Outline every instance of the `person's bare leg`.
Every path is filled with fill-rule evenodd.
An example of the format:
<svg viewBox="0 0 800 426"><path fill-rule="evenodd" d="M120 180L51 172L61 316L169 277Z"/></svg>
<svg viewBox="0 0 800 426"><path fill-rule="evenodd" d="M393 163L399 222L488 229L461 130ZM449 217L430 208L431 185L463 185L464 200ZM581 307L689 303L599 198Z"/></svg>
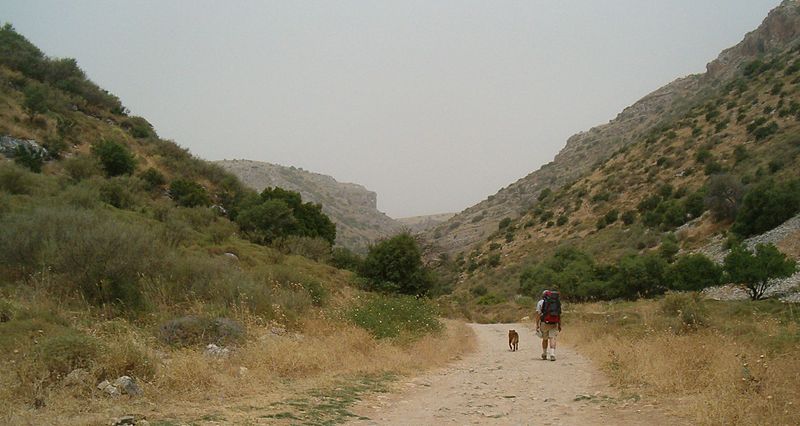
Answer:
<svg viewBox="0 0 800 426"><path fill-rule="evenodd" d="M548 340L549 339L542 339L542 359L546 359L547 358Z"/></svg>
<svg viewBox="0 0 800 426"><path fill-rule="evenodd" d="M548 339L551 353L550 351L550 359L551 361L555 361L556 340L556 338L555 337L552 337Z"/></svg>

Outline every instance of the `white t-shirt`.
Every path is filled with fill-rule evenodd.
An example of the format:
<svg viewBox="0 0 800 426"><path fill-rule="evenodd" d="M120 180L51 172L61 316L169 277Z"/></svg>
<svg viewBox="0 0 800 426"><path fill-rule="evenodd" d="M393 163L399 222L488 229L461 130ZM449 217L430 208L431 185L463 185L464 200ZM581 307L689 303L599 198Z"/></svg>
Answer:
<svg viewBox="0 0 800 426"><path fill-rule="evenodd" d="M536 312L538 315L542 315L543 299L541 300L539 300L536 307Z"/></svg>

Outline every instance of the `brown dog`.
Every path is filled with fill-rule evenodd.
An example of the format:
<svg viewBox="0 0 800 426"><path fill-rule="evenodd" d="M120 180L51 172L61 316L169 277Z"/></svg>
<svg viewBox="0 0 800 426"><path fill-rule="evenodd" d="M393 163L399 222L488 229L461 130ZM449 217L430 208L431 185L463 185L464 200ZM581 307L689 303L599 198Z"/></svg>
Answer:
<svg viewBox="0 0 800 426"><path fill-rule="evenodd" d="M519 337L518 333L514 330L509 330L508 336L509 338L509 347L511 351L515 351L518 349Z"/></svg>

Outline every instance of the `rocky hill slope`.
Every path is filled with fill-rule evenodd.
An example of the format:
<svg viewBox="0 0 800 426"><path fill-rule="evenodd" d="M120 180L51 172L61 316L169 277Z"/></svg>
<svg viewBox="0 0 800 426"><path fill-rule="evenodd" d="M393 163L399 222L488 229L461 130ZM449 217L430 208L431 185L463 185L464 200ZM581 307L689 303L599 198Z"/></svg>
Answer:
<svg viewBox="0 0 800 426"><path fill-rule="evenodd" d="M337 226L337 234L336 243L356 251L363 252L369 244L381 238L389 236L401 230L401 224L377 210L377 194L358 184L337 182L333 177L308 171L298 168L250 160L222 160L215 163L238 177L246 185L258 191L275 186L299 192L304 200L322 204L323 210Z"/></svg>
<svg viewBox="0 0 800 426"><path fill-rule="evenodd" d="M425 215L401 218L395 219L412 233L420 233L437 225L446 221L454 216L454 213L440 213L442 214Z"/></svg>
<svg viewBox="0 0 800 426"><path fill-rule="evenodd" d="M568 244L589 254L601 264L609 264L629 254L642 254L660 247L664 241L674 239L677 248L687 253L730 238L732 226L781 216L780 221L736 232L741 238L764 233L800 211L800 30L800 7L797 2L785 2L737 46L722 53L705 74L684 78L656 91L623 112L613 122L572 137L555 161L430 232L446 250L462 252L455 257L461 290L488 288L502 299L514 297L519 290L520 275L552 254L557 248ZM799 258L789 242L776 242L790 257ZM750 218L742 214L750 193ZM602 135L619 130L617 137ZM461 248L448 240L463 241Z"/></svg>
<svg viewBox="0 0 800 426"><path fill-rule="evenodd" d="M467 250L488 237L504 218L517 218L534 208L540 201L540 195L544 189L555 190L584 176L619 150L651 136L674 121L713 94L715 90L729 82L737 76L742 65L762 55L779 51L796 42L800 29L800 9L796 0L786 0L769 14L758 29L747 34L739 44L722 52L718 58L708 64L706 73L683 77L647 95L623 111L610 122L572 136L553 161L504 188L476 205L466 209L444 223L428 231L425 236L443 251L451 254Z"/></svg>

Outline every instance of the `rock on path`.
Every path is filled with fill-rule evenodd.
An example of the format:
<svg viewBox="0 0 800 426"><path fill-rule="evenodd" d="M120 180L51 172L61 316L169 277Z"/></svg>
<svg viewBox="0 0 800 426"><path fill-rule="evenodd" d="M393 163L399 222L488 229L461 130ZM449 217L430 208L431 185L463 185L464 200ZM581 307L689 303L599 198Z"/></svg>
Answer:
<svg viewBox="0 0 800 426"><path fill-rule="evenodd" d="M559 348L556 362L540 360L541 343L527 326L520 324L470 324L477 336L477 350L447 367L410 380L404 384L405 389L397 394L372 396L355 406L351 411L370 420L354 420L353 425L438 425L442 424L553 425L594 425L602 423L620 425L663 424L682 424L683 420L669 417L650 402L621 399L588 360L568 348ZM520 330L520 349L516 352L509 351L507 343L507 329Z"/></svg>

